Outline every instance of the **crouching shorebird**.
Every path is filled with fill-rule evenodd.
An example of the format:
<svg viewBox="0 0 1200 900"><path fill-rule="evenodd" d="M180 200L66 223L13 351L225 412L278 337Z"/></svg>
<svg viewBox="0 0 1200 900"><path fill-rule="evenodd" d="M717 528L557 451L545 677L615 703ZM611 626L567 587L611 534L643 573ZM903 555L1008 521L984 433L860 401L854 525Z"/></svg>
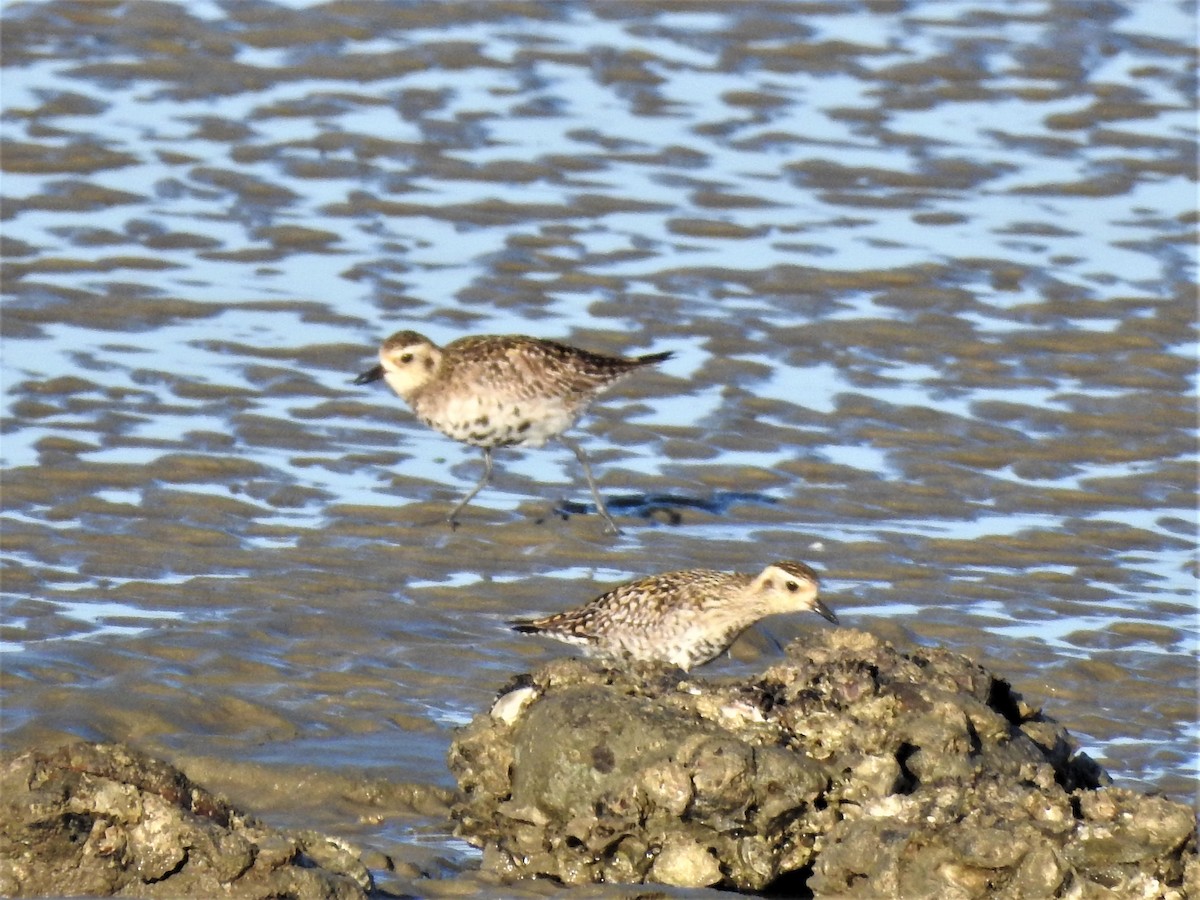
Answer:
<svg viewBox="0 0 1200 900"><path fill-rule="evenodd" d="M814 611L836 625L838 617L818 598L819 580L815 571L800 562L775 562L756 576L703 569L686 570L651 576L619 586L579 608L542 618L515 620L509 624L516 632L540 634L584 647L587 655L627 656L640 660L669 662L685 670L712 660L726 650L743 631L766 615L798 611Z"/></svg>
<svg viewBox="0 0 1200 900"><path fill-rule="evenodd" d="M379 349L379 364L355 378L355 384L365 384L382 378L409 405L423 423L460 442L483 448L484 475L450 513L449 524L456 527L458 514L489 483L492 473L492 450L502 447L539 447L555 437L573 451L583 469L598 510L612 533L620 533L598 490L587 459L580 445L563 434L579 419L598 395L633 371L667 360L671 351L630 358L593 353L553 341L515 335L465 337L441 347L414 331L399 331L388 338Z"/></svg>

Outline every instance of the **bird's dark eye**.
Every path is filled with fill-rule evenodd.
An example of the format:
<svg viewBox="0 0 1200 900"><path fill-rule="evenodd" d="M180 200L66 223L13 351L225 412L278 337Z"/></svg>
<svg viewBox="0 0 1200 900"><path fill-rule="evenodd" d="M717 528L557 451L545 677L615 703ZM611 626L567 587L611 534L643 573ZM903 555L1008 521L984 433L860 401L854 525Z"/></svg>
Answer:
<svg viewBox="0 0 1200 900"><path fill-rule="evenodd" d="M786 582L786 589L790 592L796 592L799 588L799 584L795 581L790 580Z"/></svg>
<svg viewBox="0 0 1200 900"><path fill-rule="evenodd" d="M399 361L403 364L411 363L414 357L412 353L404 353L399 357Z"/></svg>

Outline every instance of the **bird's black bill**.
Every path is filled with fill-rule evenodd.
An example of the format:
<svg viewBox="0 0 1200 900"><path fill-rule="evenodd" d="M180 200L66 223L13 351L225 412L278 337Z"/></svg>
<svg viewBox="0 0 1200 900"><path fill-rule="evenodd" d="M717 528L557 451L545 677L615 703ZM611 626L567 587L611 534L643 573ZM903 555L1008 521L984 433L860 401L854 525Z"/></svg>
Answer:
<svg viewBox="0 0 1200 900"><path fill-rule="evenodd" d="M353 383L356 385L361 385L373 382L382 378L385 373L382 365L377 365L372 368L362 373L355 378Z"/></svg>
<svg viewBox="0 0 1200 900"><path fill-rule="evenodd" d="M814 610L820 615L832 623L839 624L839 621L836 615L831 609L818 599L815 603Z"/></svg>

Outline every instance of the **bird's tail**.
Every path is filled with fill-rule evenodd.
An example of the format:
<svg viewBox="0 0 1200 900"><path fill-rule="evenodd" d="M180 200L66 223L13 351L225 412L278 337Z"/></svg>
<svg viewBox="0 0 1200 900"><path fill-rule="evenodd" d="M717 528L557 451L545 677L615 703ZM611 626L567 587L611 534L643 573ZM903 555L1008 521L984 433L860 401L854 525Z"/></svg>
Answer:
<svg viewBox="0 0 1200 900"><path fill-rule="evenodd" d="M532 620L512 620L509 623L511 629L516 632L528 634L539 633L542 629Z"/></svg>
<svg viewBox="0 0 1200 900"><path fill-rule="evenodd" d="M673 357L674 351L665 351L636 357L636 362L642 365L651 365L663 362Z"/></svg>

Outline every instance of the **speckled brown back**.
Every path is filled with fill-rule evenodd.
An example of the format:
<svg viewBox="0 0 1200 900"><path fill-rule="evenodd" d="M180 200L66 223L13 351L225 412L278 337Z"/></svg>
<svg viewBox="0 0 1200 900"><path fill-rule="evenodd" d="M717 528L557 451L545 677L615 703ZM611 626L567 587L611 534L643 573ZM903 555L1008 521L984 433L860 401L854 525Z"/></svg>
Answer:
<svg viewBox="0 0 1200 900"><path fill-rule="evenodd" d="M602 636L615 630L647 631L652 632L668 613L677 613L681 610L694 609L697 613L722 601L734 592L744 589L753 580L748 575L710 570L696 569L655 575L622 585L594 599L583 607L526 623L528 631L556 631L583 637Z"/></svg>
<svg viewBox="0 0 1200 900"><path fill-rule="evenodd" d="M556 342L515 335L464 337L443 347L441 364L433 379L423 390L426 396L451 390L461 390L468 385L499 394L514 402L546 398L558 399L567 404L583 403L634 370L662 361L672 354L664 353L635 358L602 355Z"/></svg>

